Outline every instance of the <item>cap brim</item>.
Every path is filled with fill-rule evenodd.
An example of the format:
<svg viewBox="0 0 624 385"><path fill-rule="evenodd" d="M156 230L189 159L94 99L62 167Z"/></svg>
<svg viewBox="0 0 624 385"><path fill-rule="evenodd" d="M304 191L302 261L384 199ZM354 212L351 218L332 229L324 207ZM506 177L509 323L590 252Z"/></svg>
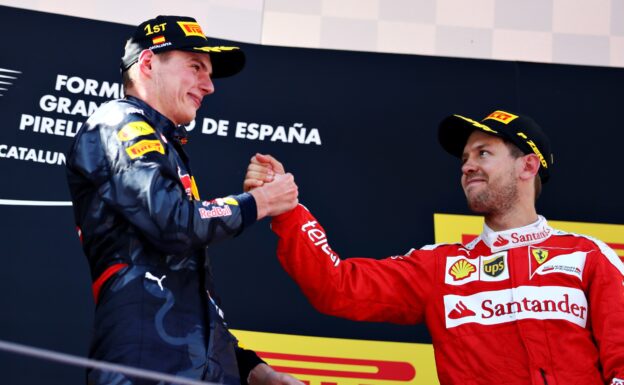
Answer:
<svg viewBox="0 0 624 385"><path fill-rule="evenodd" d="M246 59L243 51L237 47L189 47L184 49L185 50L193 52L206 53L210 55L213 73L212 74L212 78L220 78L232 76L240 72L244 67Z"/></svg>
<svg viewBox="0 0 624 385"><path fill-rule="evenodd" d="M493 135L501 137L500 133L484 124L463 116L455 114L447 117L440 122L438 129L438 138L439 142L445 151L461 159L466 144L469 137L473 131L478 130Z"/></svg>

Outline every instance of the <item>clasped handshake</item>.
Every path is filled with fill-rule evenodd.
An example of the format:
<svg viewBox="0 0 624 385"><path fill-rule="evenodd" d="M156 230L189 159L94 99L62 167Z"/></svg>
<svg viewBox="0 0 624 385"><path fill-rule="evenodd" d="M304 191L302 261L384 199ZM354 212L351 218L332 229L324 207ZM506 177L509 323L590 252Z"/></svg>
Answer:
<svg viewBox="0 0 624 385"><path fill-rule="evenodd" d="M257 154L252 157L243 183L244 191L252 194L256 201L258 217L256 218L259 220L267 216L276 216L291 210L297 206L298 202L298 188L294 181L294 177L291 173L286 173L282 164L270 155Z"/></svg>

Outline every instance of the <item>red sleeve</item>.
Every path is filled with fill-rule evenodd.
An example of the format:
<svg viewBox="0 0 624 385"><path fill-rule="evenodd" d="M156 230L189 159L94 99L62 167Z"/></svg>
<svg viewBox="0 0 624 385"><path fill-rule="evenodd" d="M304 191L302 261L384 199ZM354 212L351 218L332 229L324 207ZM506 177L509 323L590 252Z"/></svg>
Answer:
<svg viewBox="0 0 624 385"><path fill-rule="evenodd" d="M616 253L600 240L592 239L599 249L591 253L592 263L588 270L589 294L589 303L591 322L594 338L598 346L601 364L605 383L610 383L613 378L624 380L624 266Z"/></svg>
<svg viewBox="0 0 624 385"><path fill-rule="evenodd" d="M400 256L379 260L368 258L353 258L342 260L330 247L324 229L306 208L300 205L293 210L272 220L272 229L279 237L277 253L280 262L289 275L294 279L313 306L322 313L355 320L412 324L422 322L427 299L432 288L432 278L435 273L435 259L432 251L414 251L405 256Z"/></svg>

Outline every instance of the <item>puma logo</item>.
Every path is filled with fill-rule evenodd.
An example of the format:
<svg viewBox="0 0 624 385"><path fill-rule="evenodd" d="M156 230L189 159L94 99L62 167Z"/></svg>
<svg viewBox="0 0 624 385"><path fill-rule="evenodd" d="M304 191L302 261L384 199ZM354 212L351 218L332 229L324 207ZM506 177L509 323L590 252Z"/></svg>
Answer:
<svg viewBox="0 0 624 385"><path fill-rule="evenodd" d="M145 278L152 280L157 282L159 287L162 290L160 291L164 291L163 284L162 286L162 282L166 277L166 275L163 275L160 279L149 272L146 272L145 274Z"/></svg>

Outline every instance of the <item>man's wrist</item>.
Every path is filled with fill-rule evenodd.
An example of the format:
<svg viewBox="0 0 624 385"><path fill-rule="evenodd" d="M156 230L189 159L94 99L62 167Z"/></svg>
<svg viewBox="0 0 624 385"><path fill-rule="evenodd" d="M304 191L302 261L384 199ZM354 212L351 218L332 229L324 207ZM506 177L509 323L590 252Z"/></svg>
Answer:
<svg viewBox="0 0 624 385"><path fill-rule="evenodd" d="M266 197L264 190L260 188L257 188L252 190L248 193L254 198L256 206L257 212L257 221L267 216L267 203L268 199Z"/></svg>
<svg viewBox="0 0 624 385"><path fill-rule="evenodd" d="M275 372L272 368L265 363L260 363L253 368L249 373L247 380L248 385L262 385L266 384L268 379L271 375L271 374Z"/></svg>
<svg viewBox="0 0 624 385"><path fill-rule="evenodd" d="M241 212L243 228L247 228L257 221L257 211L258 210L257 203L255 198L252 194L248 193L243 193L234 197L239 204Z"/></svg>

